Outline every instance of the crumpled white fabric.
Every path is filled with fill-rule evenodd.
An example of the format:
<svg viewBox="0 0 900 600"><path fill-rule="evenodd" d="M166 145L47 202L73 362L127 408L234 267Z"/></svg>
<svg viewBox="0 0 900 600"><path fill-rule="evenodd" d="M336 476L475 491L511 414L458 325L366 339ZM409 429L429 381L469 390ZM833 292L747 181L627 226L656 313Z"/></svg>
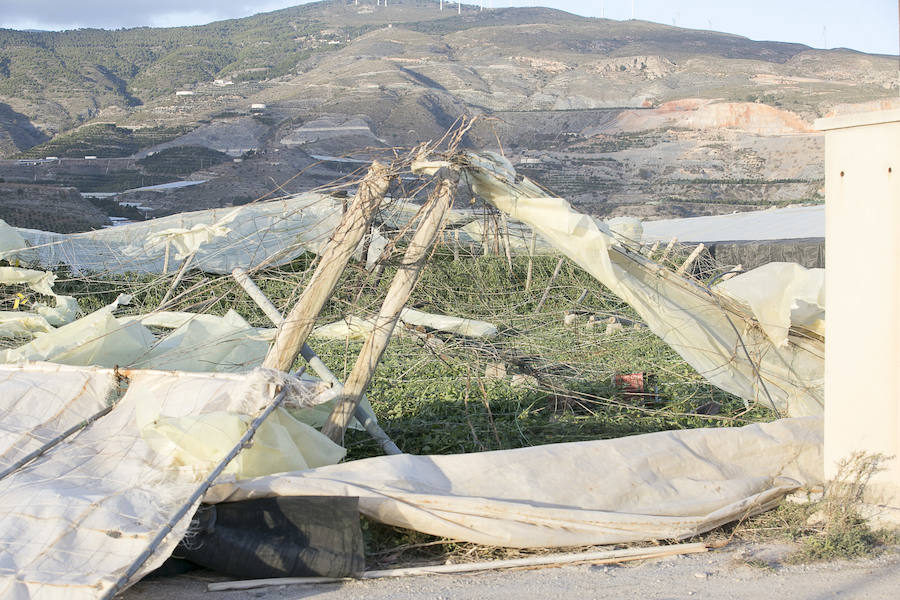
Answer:
<svg viewBox="0 0 900 600"><path fill-rule="evenodd" d="M79 369L43 364L18 366L0 365L0 406L16 414L33 414L34 420L0 424L0 443L8 436L19 451L27 450L16 442L24 435L30 443L29 428L45 426L57 433L70 423L54 419L53 408L79 406L69 417L82 419L106 403L106 394L121 373L129 379L127 389L113 410L76 435L0 481L0 595L4 598L36 598L95 599L104 596L132 563L138 560L158 533L167 532L169 523L247 430L248 421L272 402L278 380L261 370L239 375L142 371L112 372L93 368ZM311 431L282 413L267 419L250 449L242 452L227 474L228 479L300 465L322 465L339 459L345 451L318 432ZM195 510L193 505L138 572L137 578L162 564L185 533ZM303 386L313 398L324 390L321 384L303 382L294 386L295 393ZM298 443L290 435L297 428L305 432Z"/></svg>
<svg viewBox="0 0 900 600"><path fill-rule="evenodd" d="M816 488L824 482L822 418L810 417L742 427L667 431L614 439L539 446L511 450L440 456L395 455L371 458L321 468L218 485L209 491L205 503L284 495L334 495L359 497L360 511L368 517L392 525L468 542L509 547L555 547L621 543L660 539L683 539L773 507L787 494L800 488Z"/></svg>
<svg viewBox="0 0 900 600"><path fill-rule="evenodd" d="M138 323L120 323L113 314L119 305L130 302L130 296L122 294L112 303L82 318L48 332L19 347L0 351L0 363L23 363L27 361L45 361L71 365L125 366L137 359L156 340L151 332Z"/></svg>
<svg viewBox="0 0 900 600"><path fill-rule="evenodd" d="M53 285L56 280L56 275L51 272L8 266L2 266L0 269L0 283L9 285L18 284L24 284L37 293L49 296L57 296L53 289Z"/></svg>
<svg viewBox="0 0 900 600"><path fill-rule="evenodd" d="M789 329L793 325L802 326L820 335L825 335L825 269L809 269L795 263L772 262L713 286L715 290L741 303L750 309L767 335L775 345L782 348L787 346Z"/></svg>
<svg viewBox="0 0 900 600"><path fill-rule="evenodd" d="M79 310L78 302L72 297L57 295L53 289L57 276L51 272L15 267L5 266L0 268L0 284L12 285L25 284L32 290L40 294L55 298L54 308L43 302L33 302L34 313L24 310L19 312L11 311L4 311L0 320L0 337L27 337L34 333L49 331L54 326L58 326L71 322L77 317ZM18 314L19 318L14 317Z"/></svg>
<svg viewBox="0 0 900 600"><path fill-rule="evenodd" d="M233 221L240 213L240 209L236 209L226 215L221 219L211 224L198 223L189 228L169 228L152 233L147 239L149 245L169 244L175 248L176 252L174 256L175 260L182 260L196 253L202 245L208 243L217 238L224 237L233 231L227 225Z"/></svg>
<svg viewBox="0 0 900 600"><path fill-rule="evenodd" d="M165 262L166 237L177 245L175 260L189 256L196 250L191 266L208 272L229 273L236 267L248 269L264 262L274 265L285 264L306 251L320 252L341 219L340 202L330 196L314 193L305 193L279 199L229 208L195 211L94 231L66 234L20 228L11 230L16 235L4 237L4 228L0 226L0 249L0 258L20 259L23 263L50 268L65 264L75 273L161 273ZM160 232L168 233L153 237Z"/></svg>
<svg viewBox="0 0 900 600"><path fill-rule="evenodd" d="M488 322L452 316L424 312L409 308L403 308L399 318L402 323L412 326L421 326L436 330L474 338L484 337L489 338L497 335L498 331L496 326ZM327 324L316 327L310 336L317 339L347 339L355 341L365 340L374 330L375 324L373 319L349 315L343 319ZM403 336L404 328L395 328L392 335Z"/></svg>

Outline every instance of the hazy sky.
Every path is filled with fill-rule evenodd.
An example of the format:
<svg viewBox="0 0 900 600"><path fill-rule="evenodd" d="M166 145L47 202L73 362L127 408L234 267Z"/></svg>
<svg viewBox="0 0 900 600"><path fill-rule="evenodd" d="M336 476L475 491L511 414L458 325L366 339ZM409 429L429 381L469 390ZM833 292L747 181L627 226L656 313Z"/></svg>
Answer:
<svg viewBox="0 0 900 600"><path fill-rule="evenodd" d="M548 6L587 16L628 19L634 14L637 18L686 27L722 31L759 39L799 42L815 47L847 47L863 51L890 54L898 54L898 3L893 0L760 0L739 2L727 0L485 0L485 6ZM212 21L249 15L303 3L297 0L0 0L0 27L23 29L67 29L79 27L100 27L171 26L208 23ZM360 4L374 4L376 0L359 0ZM479 4L481 0L470 0L468 4Z"/></svg>

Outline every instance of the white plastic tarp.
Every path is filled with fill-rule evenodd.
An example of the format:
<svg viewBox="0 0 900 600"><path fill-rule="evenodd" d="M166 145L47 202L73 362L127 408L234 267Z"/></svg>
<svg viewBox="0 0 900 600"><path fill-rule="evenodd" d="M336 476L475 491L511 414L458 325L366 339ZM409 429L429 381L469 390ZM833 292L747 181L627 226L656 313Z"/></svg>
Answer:
<svg viewBox="0 0 900 600"><path fill-rule="evenodd" d="M543 191L526 178L518 179L510 163L500 156L468 154L463 173L477 194L512 217L528 224L569 258L592 275L635 309L649 327L711 383L744 399L773 405L783 414L798 416L821 414L823 408L824 344L813 337L791 336L787 346L775 344L744 307L729 307L727 297L714 293L628 252L611 233L606 225L574 210L564 199L545 196ZM759 290L777 304L785 297L785 292L772 282ZM449 163L422 161L414 167L423 172L432 172Z"/></svg>
<svg viewBox="0 0 900 600"><path fill-rule="evenodd" d="M419 326L468 337L478 338L482 337L489 338L497 335L498 331L496 326L487 322L471 319L425 312L405 307L401 312L399 319L403 323L414 327ZM336 339L365 340L375 328L374 320L350 315L344 319L317 327L312 332L311 337L321 339ZM403 335L404 328L395 328L393 335Z"/></svg>
<svg viewBox="0 0 900 600"><path fill-rule="evenodd" d="M459 540L508 547L556 547L686 538L775 506L782 497L798 488L822 485L822 419L811 417L733 428L699 429L660 432L608 440L558 444L510 450L446 456L395 455L371 458L312 470L217 485L205 496L206 503L283 495L358 495L360 510L367 516L384 523Z"/></svg>
<svg viewBox="0 0 900 600"><path fill-rule="evenodd" d="M39 294L55 298L55 307L51 307L42 302L33 302L26 307L26 302L21 302L22 310L0 311L0 337L31 337L34 333L50 331L54 327L73 321L77 316L79 308L76 300L70 296L57 295L53 288L56 277L55 273L9 266L1 266L0 271L0 285L25 285L33 291ZM33 312L24 308L34 308Z"/></svg>
<svg viewBox="0 0 900 600"><path fill-rule="evenodd" d="M764 265L716 285L715 290L746 306L753 314L768 337L779 347L787 347L790 326L801 326L821 336L825 336L825 269L809 269L795 263L774 262Z"/></svg>
<svg viewBox="0 0 900 600"><path fill-rule="evenodd" d="M683 242L749 241L810 238L825 238L825 205L816 206L799 206L721 215L650 221L643 222L643 240L651 242L656 241L667 242L674 237Z"/></svg>
<svg viewBox="0 0 900 600"><path fill-rule="evenodd" d="M106 407L115 383L114 374L110 371L87 370L58 365L45 365L25 369L0 367L0 464L0 471L5 470L30 453L40 449L67 430L94 415Z"/></svg>
<svg viewBox="0 0 900 600"><path fill-rule="evenodd" d="M246 431L247 421L273 400L275 380L269 372L259 371L243 376L130 371L128 390L110 413L21 469L0 480L0 597L16 599L58 599L97 598L105 594L139 557ZM312 466L339 459L344 452L319 433L313 449L295 448L304 462L292 461L281 446L290 436L279 434L283 421L273 421L268 431L230 467L231 474L273 472L266 464L274 460L277 466ZM72 371L63 367L39 365L20 367L0 367L0 397L6 405L20 404L36 394L51 394L70 389ZM138 573L138 577L161 564L182 537L194 512L192 506ZM294 400L304 392L311 403L322 390L320 385L293 383ZM106 383L101 373L99 387Z"/></svg>
<svg viewBox="0 0 900 600"><path fill-rule="evenodd" d="M190 264L207 272L230 273L235 267L250 268L267 260L276 265L288 262L306 250L319 253L341 219L341 203L332 197L314 193L307 193L276 200L237 207L190 212L85 233L65 234L18 228L0 227L0 257L50 268L66 264L75 272L124 273L163 273L168 248L170 273L180 268L181 260L196 252ZM27 245L16 247L23 239Z"/></svg>

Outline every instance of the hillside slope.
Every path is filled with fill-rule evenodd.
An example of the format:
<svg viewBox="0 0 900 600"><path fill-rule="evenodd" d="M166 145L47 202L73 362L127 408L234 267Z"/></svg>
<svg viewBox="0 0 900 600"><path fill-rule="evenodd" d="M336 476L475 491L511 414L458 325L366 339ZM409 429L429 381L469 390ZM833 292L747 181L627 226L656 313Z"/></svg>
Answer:
<svg viewBox="0 0 900 600"><path fill-rule="evenodd" d="M200 147L246 160L228 169L254 177L266 165L292 165L308 156L338 156L367 147L408 146L439 137L462 114L491 117L469 134L469 145L506 151L525 170L599 215L633 212L647 216L670 216L752 208L821 198L821 138L811 130L812 120L844 104L887 102L897 94L896 59L846 50L816 50L800 44L754 41L738 36L644 22L585 18L545 8L443 11L434 0L396 0L388 7L358 6L351 0L310 3L278 11L196 27L56 32L0 31L0 156L139 158L167 148ZM183 190L177 203L165 202L168 211L191 199ZM258 193L258 185L240 192L241 199Z"/></svg>

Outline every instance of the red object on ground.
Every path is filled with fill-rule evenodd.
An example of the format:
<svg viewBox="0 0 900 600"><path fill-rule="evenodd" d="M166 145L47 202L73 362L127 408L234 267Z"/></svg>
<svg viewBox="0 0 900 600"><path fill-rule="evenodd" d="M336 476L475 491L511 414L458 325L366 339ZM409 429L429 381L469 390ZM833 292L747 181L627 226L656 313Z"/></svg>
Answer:
<svg viewBox="0 0 900 600"><path fill-rule="evenodd" d="M643 393L645 390L645 383L647 374L643 372L636 373L614 375L614 383L615 387L620 388L627 393Z"/></svg>

